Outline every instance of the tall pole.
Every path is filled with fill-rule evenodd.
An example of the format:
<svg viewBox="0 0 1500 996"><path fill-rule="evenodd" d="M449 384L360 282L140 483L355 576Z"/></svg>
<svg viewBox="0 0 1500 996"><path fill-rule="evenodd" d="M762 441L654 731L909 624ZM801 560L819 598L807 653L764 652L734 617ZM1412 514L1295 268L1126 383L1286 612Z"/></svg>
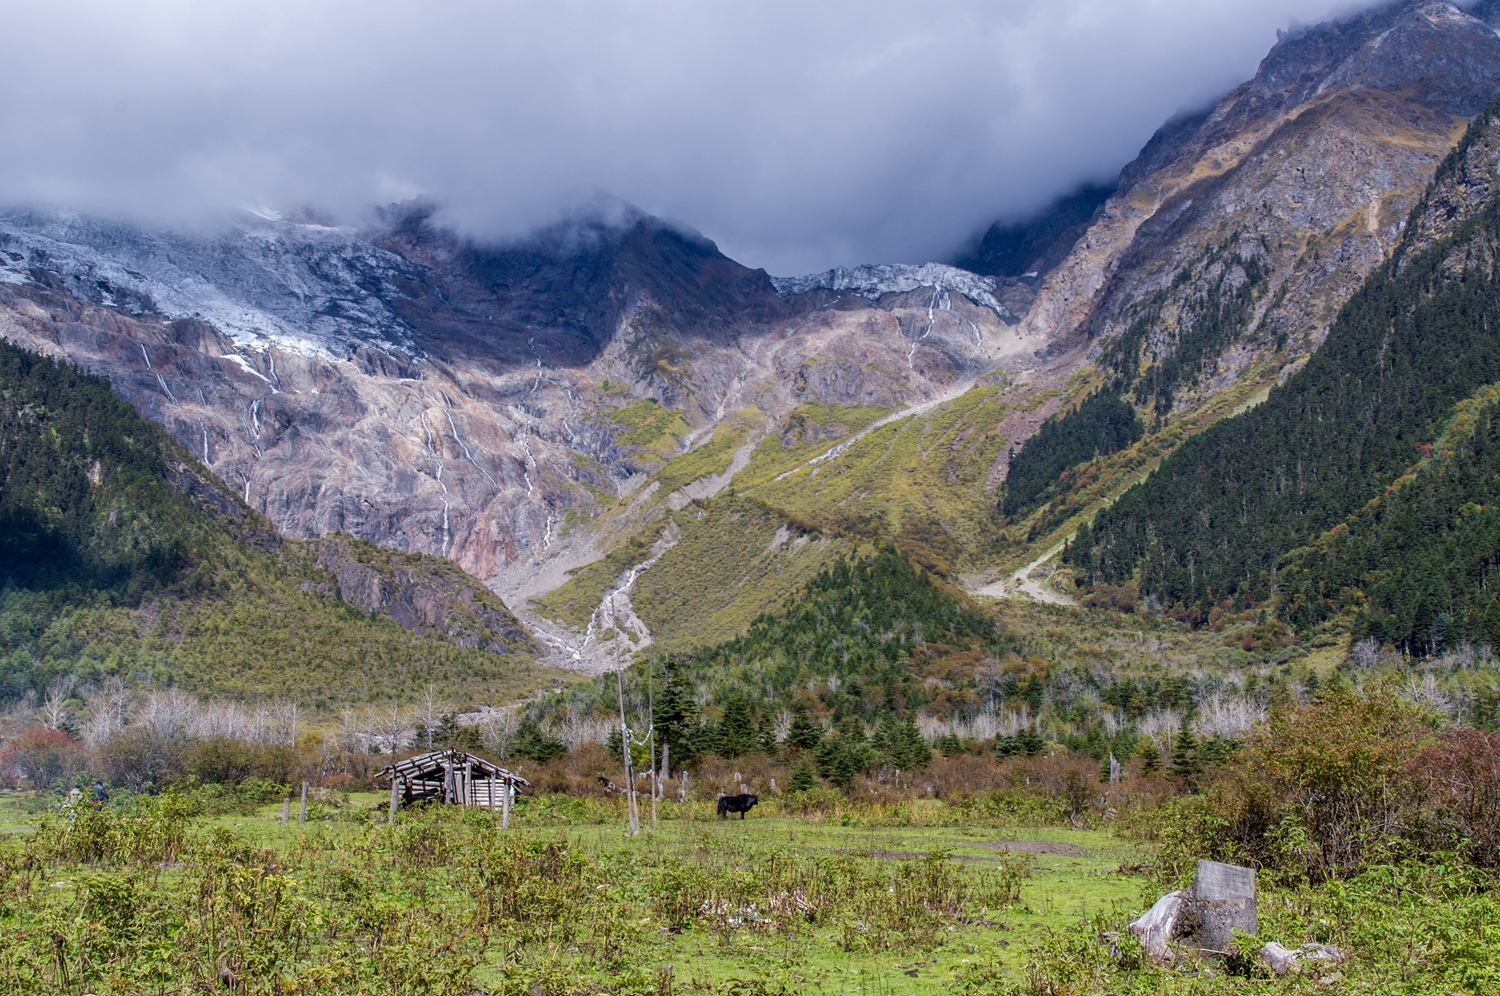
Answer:
<svg viewBox="0 0 1500 996"><path fill-rule="evenodd" d="M658 829L657 808L658 786L658 775L657 758L655 748L654 707L654 666L648 658L647 662L648 674L648 711L649 719L648 734L651 768L650 787L651 795L652 825L654 831Z"/></svg>
<svg viewBox="0 0 1500 996"><path fill-rule="evenodd" d="M630 732L627 724L623 694L623 685L622 670L617 670L617 689L621 720L622 750L626 784L628 832L632 834L638 832L639 827L635 804L635 797L632 773L631 742Z"/></svg>

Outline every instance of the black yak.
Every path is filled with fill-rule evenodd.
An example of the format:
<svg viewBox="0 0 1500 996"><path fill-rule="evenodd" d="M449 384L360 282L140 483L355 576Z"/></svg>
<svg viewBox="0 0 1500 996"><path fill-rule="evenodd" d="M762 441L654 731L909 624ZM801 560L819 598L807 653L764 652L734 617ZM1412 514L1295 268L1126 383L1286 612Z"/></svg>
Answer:
<svg viewBox="0 0 1500 996"><path fill-rule="evenodd" d="M720 819L726 819L729 812L737 812L741 814L741 819L745 819L745 815L758 801L758 794L741 794L730 796L722 796L718 798L717 811Z"/></svg>

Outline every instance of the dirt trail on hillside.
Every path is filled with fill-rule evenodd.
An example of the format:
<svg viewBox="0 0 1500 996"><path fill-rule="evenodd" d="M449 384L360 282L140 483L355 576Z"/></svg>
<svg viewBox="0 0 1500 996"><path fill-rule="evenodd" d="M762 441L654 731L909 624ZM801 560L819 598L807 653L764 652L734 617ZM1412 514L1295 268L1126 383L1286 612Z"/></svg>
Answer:
<svg viewBox="0 0 1500 996"><path fill-rule="evenodd" d="M983 587L969 589L971 593L1001 599L1024 595L1043 603L1076 607L1077 603L1051 586L1047 581L1050 573L1044 574L1039 573L1044 564L1062 550L1071 536L1059 542L1034 560L1014 573L1007 579L1003 578Z"/></svg>

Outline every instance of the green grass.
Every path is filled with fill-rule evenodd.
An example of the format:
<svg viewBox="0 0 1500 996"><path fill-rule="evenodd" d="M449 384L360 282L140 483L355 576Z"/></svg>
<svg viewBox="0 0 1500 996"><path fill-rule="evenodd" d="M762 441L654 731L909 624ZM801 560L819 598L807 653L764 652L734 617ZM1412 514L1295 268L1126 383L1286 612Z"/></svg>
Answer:
<svg viewBox="0 0 1500 996"><path fill-rule="evenodd" d="M1023 994L1348 992L1485 993L1500 975L1492 875L1439 862L1375 867L1343 884L1282 886L1270 874L1259 884L1260 940L1332 942L1352 955L1320 989L1316 975L1277 981L1251 960L1243 978L1187 954L1174 970L1141 963L1125 932L1116 956L1099 935L1123 926L1168 887L1142 870L1152 852L1110 831L955 824L958 811L935 799L883 808L851 803L799 819L772 798L743 820L717 821L710 801L661 802L656 830L644 799L642 833L626 836L621 801L560 797L524 798L506 831L491 813L440 808L402 812L394 828L384 824L383 793L314 804L308 824L281 825L279 803L232 815L192 817L182 797L163 797L136 809L35 818L35 833L1 835L0 986L7 992L185 992L217 986L227 967L249 993L546 993L891 993Z"/></svg>
<svg viewBox="0 0 1500 996"><path fill-rule="evenodd" d="M768 452L757 475L753 460L741 490L796 516L814 520L871 518L881 520L893 536L909 530L940 530L954 546L948 556L962 563L981 563L997 531L994 493L985 479L1006 440L997 430L1007 411L1003 387L982 387L930 412L884 425L856 442L834 460L799 470L778 481L776 476L827 447L818 447L805 454L796 451Z"/></svg>
<svg viewBox="0 0 1500 996"><path fill-rule="evenodd" d="M660 482L663 493L669 493L702 477L723 473L731 464L734 454L743 444L747 435L747 430L743 428L723 427L716 431L712 438L689 452L671 459L655 474L655 479Z"/></svg>
<svg viewBox="0 0 1500 996"><path fill-rule="evenodd" d="M884 406L840 406L806 403L795 408L783 424L781 434L768 437L757 446L747 467L736 477L736 488L744 488L762 484L831 448L847 437L857 433L894 410Z"/></svg>
<svg viewBox="0 0 1500 996"><path fill-rule="evenodd" d="M609 422L627 429L616 440L620 445L644 448L652 447L669 438L674 441L690 430L680 411L660 407L655 400L649 399L636 402L611 412L608 417Z"/></svg>
<svg viewBox="0 0 1500 996"><path fill-rule="evenodd" d="M760 613L779 609L789 593L798 591L814 574L854 548L850 541L806 534L788 526L784 519L768 508L742 499L723 497L676 513L680 537L676 546L664 553L652 569L640 575L632 599L638 613L651 629L656 648L662 652L685 651L740 635Z"/></svg>
<svg viewBox="0 0 1500 996"><path fill-rule="evenodd" d="M403 812L395 829L380 825L383 796L369 792L336 809L318 805L309 824L281 825L279 803L246 814L181 819L159 803L148 817L42 821L38 834L0 837L0 867L19 868L10 885L45 877L47 886L17 894L0 915L0 981L34 993L60 992L57 961L33 946L55 943L32 928L43 922L70 922L61 945L74 978L87 978L93 992L122 992L169 965L174 986L216 972L222 963L261 965L250 992L268 991L274 976L343 979L341 984L298 991L381 992L370 973L426 981L400 991L461 992L466 981L493 991L639 991L669 966L675 989L718 992L757 979L780 978L792 991L920 993L979 960L1018 963L1034 941L1099 910L1130 910L1141 890L1136 879L1112 870L1139 857L1137 849L1104 833L982 827L847 826L788 817L773 801L741 822L715 820L711 802L660 803L661 826L628 838L618 804L567 798L523 799L509 832L498 831L492 813ZM760 913L787 890L803 893L814 908L756 924L743 917L752 902ZM155 937L185 915L195 918L167 950L152 950ZM409 925L382 942L372 924ZM45 867L4 863L21 854L34 855ZM100 900L107 895L137 897L124 909ZM944 912L931 904L946 896L959 904ZM476 875L492 884L476 892Z"/></svg>

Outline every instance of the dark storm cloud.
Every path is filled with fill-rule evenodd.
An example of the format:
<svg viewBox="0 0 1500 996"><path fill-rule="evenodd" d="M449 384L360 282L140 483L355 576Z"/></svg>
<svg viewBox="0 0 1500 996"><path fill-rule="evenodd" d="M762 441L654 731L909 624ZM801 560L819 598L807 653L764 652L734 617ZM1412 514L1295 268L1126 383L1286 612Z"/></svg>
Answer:
<svg viewBox="0 0 1500 996"><path fill-rule="evenodd" d="M1334 0L841 0L585 2L332 2L149 0L133 3L4 0L0 52L0 198L181 223L241 205L312 206L355 221L373 204L420 195L444 205L446 218L481 237L511 236L607 194L698 227L738 259L784 274L867 261L916 261L946 256L965 235L996 215L1023 211L1083 180L1110 177L1173 111L1208 101L1251 74L1281 27L1349 7Z"/></svg>

